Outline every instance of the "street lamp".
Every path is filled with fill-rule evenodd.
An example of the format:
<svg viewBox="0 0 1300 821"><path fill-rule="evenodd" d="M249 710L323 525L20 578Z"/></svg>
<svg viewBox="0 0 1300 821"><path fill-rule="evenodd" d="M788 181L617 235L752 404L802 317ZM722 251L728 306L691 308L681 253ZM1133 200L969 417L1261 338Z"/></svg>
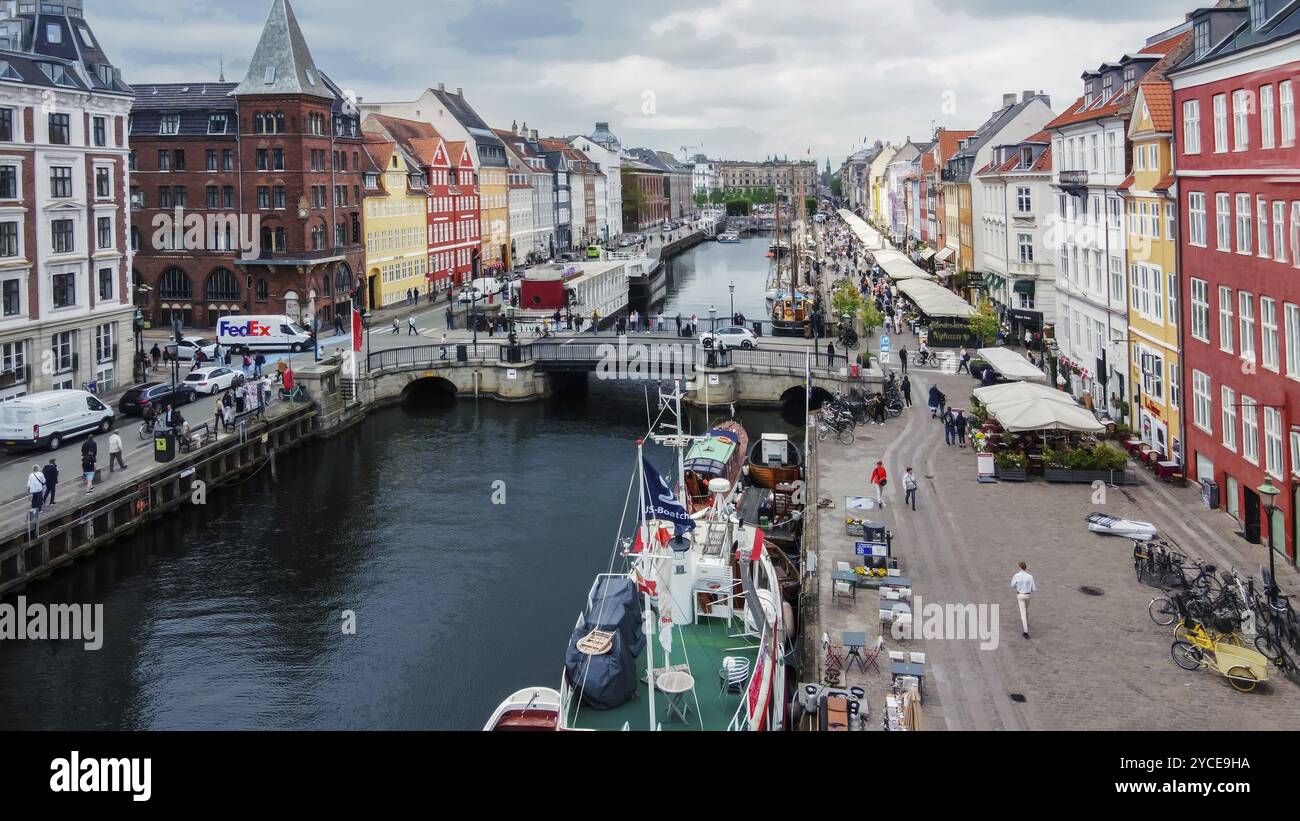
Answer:
<svg viewBox="0 0 1300 821"><path fill-rule="evenodd" d="M735 284L733 280L729 285L730 301L730 311L733 318L736 314L734 308L734 300Z"/></svg>
<svg viewBox="0 0 1300 821"><path fill-rule="evenodd" d="M1276 548L1274 542L1272 527L1272 518L1275 507L1276 498L1280 495L1281 490L1273 485L1270 479L1266 478L1266 482L1256 489L1267 512L1269 554L1270 586L1273 590L1269 594L1271 600L1276 596L1275 556Z"/></svg>
<svg viewBox="0 0 1300 821"><path fill-rule="evenodd" d="M714 306L710 304L709 311L710 321L711 327L711 331L716 332L716 310Z"/></svg>

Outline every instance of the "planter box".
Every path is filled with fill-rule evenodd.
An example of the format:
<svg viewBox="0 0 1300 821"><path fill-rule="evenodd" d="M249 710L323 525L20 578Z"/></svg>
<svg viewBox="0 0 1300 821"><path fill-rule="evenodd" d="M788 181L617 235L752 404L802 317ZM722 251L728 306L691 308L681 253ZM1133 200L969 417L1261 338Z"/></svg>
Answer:
<svg viewBox="0 0 1300 821"><path fill-rule="evenodd" d="M995 474L998 479L1002 481L1021 482L1027 481L1027 472L1026 468L1001 468L995 466Z"/></svg>
<svg viewBox="0 0 1300 821"><path fill-rule="evenodd" d="M1111 471L1077 470L1045 468L1045 477L1048 482L1091 484L1098 481L1118 485L1134 484L1126 470Z"/></svg>

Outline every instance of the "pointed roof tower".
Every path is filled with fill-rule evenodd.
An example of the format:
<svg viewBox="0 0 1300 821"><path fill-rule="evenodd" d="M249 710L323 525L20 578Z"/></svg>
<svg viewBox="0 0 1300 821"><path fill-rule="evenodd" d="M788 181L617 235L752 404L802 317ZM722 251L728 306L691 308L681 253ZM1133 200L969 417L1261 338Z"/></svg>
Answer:
<svg viewBox="0 0 1300 821"><path fill-rule="evenodd" d="M307 95L330 99L334 98L334 93L322 79L288 0L274 0L245 78L232 92L232 96Z"/></svg>

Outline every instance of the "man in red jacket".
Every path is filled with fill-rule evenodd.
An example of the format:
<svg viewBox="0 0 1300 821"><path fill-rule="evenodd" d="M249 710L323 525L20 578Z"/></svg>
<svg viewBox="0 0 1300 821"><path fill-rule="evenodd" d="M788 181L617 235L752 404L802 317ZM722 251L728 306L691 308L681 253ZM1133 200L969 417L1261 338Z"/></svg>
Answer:
<svg viewBox="0 0 1300 821"><path fill-rule="evenodd" d="M870 476L870 482L876 486L878 504L882 509L885 505L883 498L883 490L887 483L887 473L882 461L878 461Z"/></svg>

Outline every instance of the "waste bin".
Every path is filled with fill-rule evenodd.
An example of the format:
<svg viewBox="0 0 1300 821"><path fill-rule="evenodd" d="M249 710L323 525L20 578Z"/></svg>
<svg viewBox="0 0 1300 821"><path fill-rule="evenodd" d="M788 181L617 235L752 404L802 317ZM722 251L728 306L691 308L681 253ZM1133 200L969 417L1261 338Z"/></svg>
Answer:
<svg viewBox="0 0 1300 821"><path fill-rule="evenodd" d="M856 379L860 378L860 368L859 364L855 362L856 363L850 363L849 368L849 374L851 378Z"/></svg>
<svg viewBox="0 0 1300 821"><path fill-rule="evenodd" d="M155 461L159 463L167 463L174 460L176 452L176 433L173 428L157 429L154 434L154 451Z"/></svg>
<svg viewBox="0 0 1300 821"><path fill-rule="evenodd" d="M507 362L513 364L521 363L523 360L521 347L518 345L512 345L507 347Z"/></svg>
<svg viewBox="0 0 1300 821"><path fill-rule="evenodd" d="M464 344L456 344L456 361L459 362L464 363L468 361L468 345Z"/></svg>
<svg viewBox="0 0 1300 821"><path fill-rule="evenodd" d="M1210 480L1200 480L1201 492L1203 501L1209 509L1218 509L1220 506L1220 487L1218 483Z"/></svg>
<svg viewBox="0 0 1300 821"><path fill-rule="evenodd" d="M752 330L755 337L762 337L762 321L752 321Z"/></svg>

